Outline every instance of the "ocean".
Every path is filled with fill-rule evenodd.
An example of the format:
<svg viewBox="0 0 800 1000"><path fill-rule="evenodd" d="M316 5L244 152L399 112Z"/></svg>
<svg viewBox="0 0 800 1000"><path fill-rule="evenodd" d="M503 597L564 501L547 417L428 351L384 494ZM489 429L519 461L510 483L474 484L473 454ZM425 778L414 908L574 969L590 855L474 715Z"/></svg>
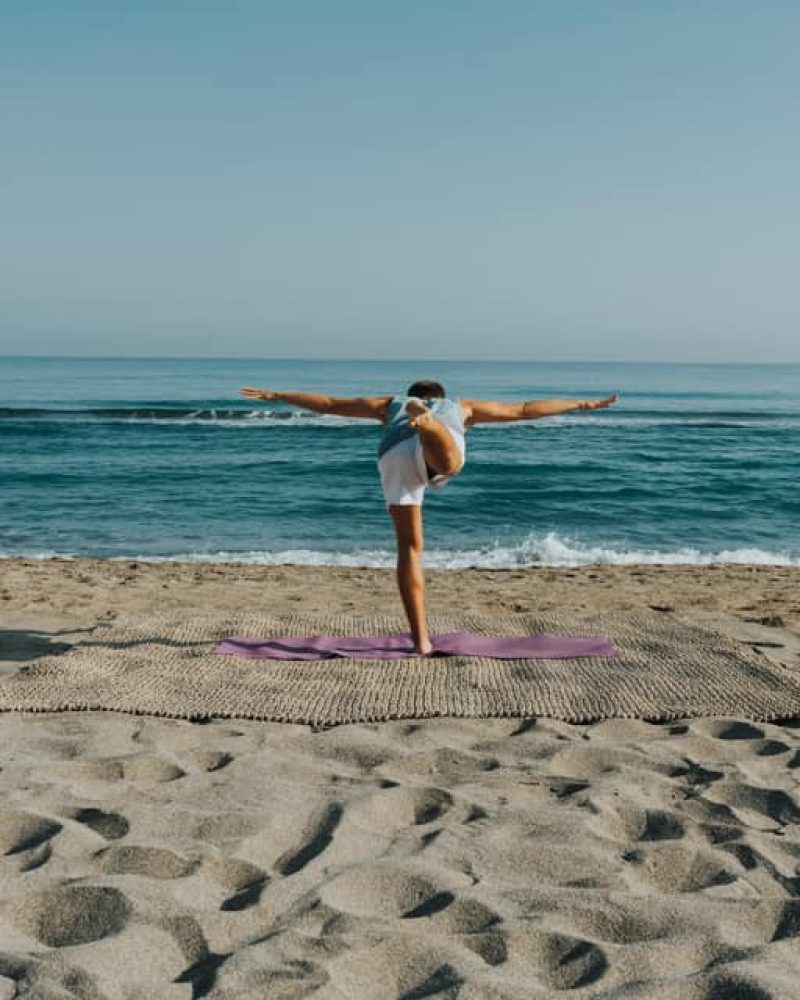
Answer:
<svg viewBox="0 0 800 1000"><path fill-rule="evenodd" d="M433 567L507 567L604 563L747 563L800 566L800 365L696 365L591 363L1 358L0 363L0 556L72 556L255 563L372 566L393 566L393 532L382 501L375 459L381 427L375 423L314 415L275 403L255 405L237 395L240 386L317 391L341 395L400 393L416 378L436 378L455 396L506 400L551 397L594 397L618 391L621 401L610 410L469 430L466 468L454 482L426 499L426 565Z"/></svg>

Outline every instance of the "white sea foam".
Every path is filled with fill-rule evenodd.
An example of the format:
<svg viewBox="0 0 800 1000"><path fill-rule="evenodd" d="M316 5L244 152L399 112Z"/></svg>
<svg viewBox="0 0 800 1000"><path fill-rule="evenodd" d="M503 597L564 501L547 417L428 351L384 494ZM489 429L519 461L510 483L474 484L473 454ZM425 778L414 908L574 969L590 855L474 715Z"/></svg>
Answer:
<svg viewBox="0 0 800 1000"><path fill-rule="evenodd" d="M532 566L575 567L597 565L735 565L800 566L800 553L772 552L747 546L715 551L704 551L688 546L669 551L652 549L630 549L585 545L550 532L544 536L531 534L520 543L512 546L495 545L472 549L432 549L424 554L425 563L429 568L452 569L478 568L491 569L508 569ZM389 568L394 566L395 553L388 549L357 549L349 551L325 551L299 548L271 552L267 551L186 553L167 556L126 555L113 558L155 563L178 562L253 565L337 566L359 568ZM21 553L31 559L76 558L75 553ZM6 557L18 554L2 553Z"/></svg>
<svg viewBox="0 0 800 1000"><path fill-rule="evenodd" d="M208 427L213 428L247 430L263 428L291 430L300 427L350 427L367 423L362 419L341 417L333 415L283 411L254 411L231 417L223 414L215 415L215 411L205 411L200 413L178 417L149 417L144 414L127 417L102 418L104 423L116 423L178 427Z"/></svg>

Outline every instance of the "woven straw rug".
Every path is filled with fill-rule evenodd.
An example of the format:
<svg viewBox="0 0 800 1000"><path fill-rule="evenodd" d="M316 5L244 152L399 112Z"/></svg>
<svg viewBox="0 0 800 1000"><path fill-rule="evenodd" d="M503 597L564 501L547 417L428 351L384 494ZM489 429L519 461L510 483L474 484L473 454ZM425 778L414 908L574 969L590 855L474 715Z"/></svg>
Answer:
<svg viewBox="0 0 800 1000"><path fill-rule="evenodd" d="M444 716L469 717L549 717L575 722L617 717L663 720L702 715L733 715L761 721L800 716L800 675L771 663L755 651L715 633L656 616L607 615L588 617L528 614L485 617L431 617L432 630L514 635L543 632L605 636L619 648L616 658L501 661L472 657L380 661L264 662L213 654L213 645L231 634L265 637L322 633L358 635L403 631L407 628L399 618L293 614L272 616L218 615L149 618L100 626L67 653L37 660L0 685L0 710L45 711L101 709L182 718L233 717L317 724Z"/></svg>

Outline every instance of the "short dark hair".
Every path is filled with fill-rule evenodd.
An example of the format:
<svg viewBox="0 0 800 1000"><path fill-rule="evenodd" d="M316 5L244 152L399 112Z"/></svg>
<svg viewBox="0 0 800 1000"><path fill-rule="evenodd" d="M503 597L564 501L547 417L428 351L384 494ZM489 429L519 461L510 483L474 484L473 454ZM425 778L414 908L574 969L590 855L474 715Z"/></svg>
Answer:
<svg viewBox="0 0 800 1000"><path fill-rule="evenodd" d="M412 384L407 391L408 396L422 399L445 398L446 394L444 387L438 382L431 380L421 380Z"/></svg>

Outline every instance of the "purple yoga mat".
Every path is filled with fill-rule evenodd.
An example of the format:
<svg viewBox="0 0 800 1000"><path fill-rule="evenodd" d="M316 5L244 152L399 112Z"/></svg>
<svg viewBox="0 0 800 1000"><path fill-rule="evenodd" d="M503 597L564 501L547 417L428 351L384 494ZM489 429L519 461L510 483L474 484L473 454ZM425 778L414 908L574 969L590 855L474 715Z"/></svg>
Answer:
<svg viewBox="0 0 800 1000"><path fill-rule="evenodd" d="M356 659L405 659L415 655L410 633L377 636L347 637L327 635L265 639L234 636L223 641L216 647L215 652L251 659L304 660L314 661L338 657ZM545 633L525 636L485 636L462 632L431 635L434 655L463 655L507 659L556 659L586 657L614 657L617 652L614 646L602 638L592 637L554 635Z"/></svg>

